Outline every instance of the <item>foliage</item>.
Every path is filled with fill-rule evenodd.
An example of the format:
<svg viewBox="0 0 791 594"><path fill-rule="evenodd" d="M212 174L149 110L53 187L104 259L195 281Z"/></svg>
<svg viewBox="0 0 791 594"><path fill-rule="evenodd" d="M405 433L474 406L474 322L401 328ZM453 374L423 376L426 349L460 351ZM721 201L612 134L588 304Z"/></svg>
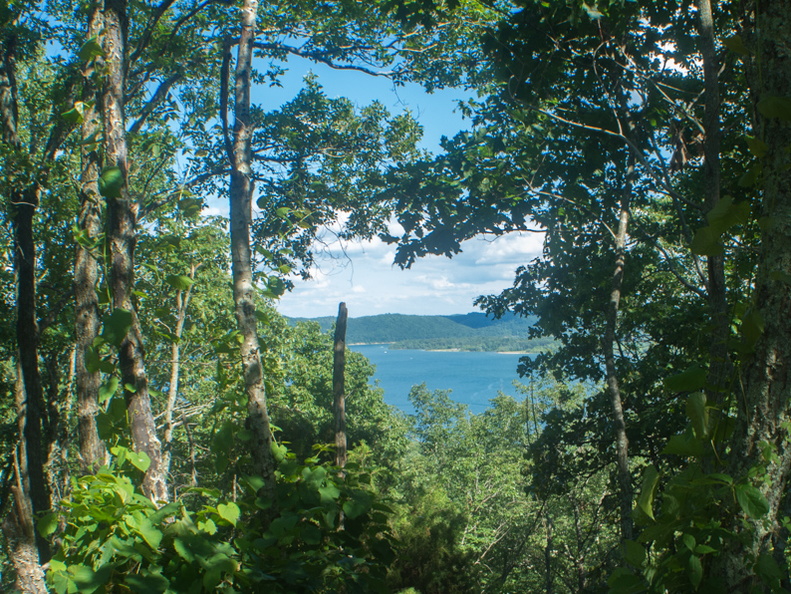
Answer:
<svg viewBox="0 0 791 594"><path fill-rule="evenodd" d="M731 436L735 420L707 402L704 394L695 391L687 397L686 410L689 422L684 432L671 437L663 449L663 456L677 459L682 456L687 462L680 471L668 471L665 484L660 488L662 473L653 465L646 468L635 510L636 517L644 527L637 542L629 541L624 544L624 557L629 566L616 570L609 580L612 592L660 591L721 591L726 585L725 576L717 567L727 549L737 543L742 552L744 561L767 591L780 591L784 559L753 550L751 544L756 524L762 523L770 508L766 498L756 485L767 480L766 467L778 458L770 443L762 443L762 463L752 468L747 477L735 478L729 474L726 462L718 457L718 452Z"/></svg>
<svg viewBox="0 0 791 594"><path fill-rule="evenodd" d="M105 591L172 592L248 592L263 589L274 592L336 592L340 587L352 592L380 592L391 546L387 526L388 508L376 500L366 468L352 462L344 478L336 468L313 457L302 463L282 446L278 446L278 515L264 531L259 521L261 508L271 503L256 500L256 478L245 479L247 489L237 501L227 500L219 491L204 488L191 490L183 499L159 508L134 487L139 474L147 466L144 458L122 448L114 448L114 466L75 480L70 498L62 502L63 516L54 514L39 521L39 529L46 535L57 533L63 545L50 564L48 580L56 593ZM191 510L184 501L193 499L204 503Z"/></svg>

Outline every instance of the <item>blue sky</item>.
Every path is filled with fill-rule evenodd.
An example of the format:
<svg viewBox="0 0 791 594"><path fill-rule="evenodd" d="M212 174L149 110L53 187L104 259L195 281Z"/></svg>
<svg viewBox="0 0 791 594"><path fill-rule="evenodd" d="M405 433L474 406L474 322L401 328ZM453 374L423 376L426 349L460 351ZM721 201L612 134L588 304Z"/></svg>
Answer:
<svg viewBox="0 0 791 594"><path fill-rule="evenodd" d="M496 293L512 284L515 269L540 254L542 235L536 233L514 234L498 238L474 239L463 244L464 252L451 259L439 256L420 259L409 271L393 266L394 248L376 240L339 243L328 229L310 280L294 279L295 289L281 298L277 308L285 315L295 317L335 316L340 301L346 302L351 317L390 313L440 315L474 311L473 301L478 295ZM325 66L296 61L288 64L282 87L260 87L254 92L253 101L272 109L291 99L302 85L302 79L309 71L317 75L320 83L330 97L346 96L361 107L377 99L393 113L409 110L424 127L424 148L437 152L442 135L451 136L468 125L456 108L457 101L469 98L466 91L454 89L439 90L429 95L417 84L396 87L388 79L345 70L333 70Z"/></svg>

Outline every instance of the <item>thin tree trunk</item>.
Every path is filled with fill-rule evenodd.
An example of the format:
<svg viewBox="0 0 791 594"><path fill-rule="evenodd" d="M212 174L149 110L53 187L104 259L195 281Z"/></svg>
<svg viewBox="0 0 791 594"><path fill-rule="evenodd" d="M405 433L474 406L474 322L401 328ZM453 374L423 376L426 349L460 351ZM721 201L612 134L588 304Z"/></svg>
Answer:
<svg viewBox="0 0 791 594"><path fill-rule="evenodd" d="M122 387L124 386L133 444L136 451L146 453L152 461L145 474L142 486L144 492L155 501L168 501L167 477L163 471L161 448L152 411L145 367L145 358L140 327L132 294L134 286L134 252L136 240L136 218L138 207L130 198L127 186L128 176L127 150L124 119L124 95L126 20L126 0L106 0L104 12L104 43L106 79L102 99L102 110L104 129L105 168L118 167L124 183L117 195L107 196L107 238L110 261L110 282L113 306L131 312L132 324L119 349L119 367Z"/></svg>
<svg viewBox="0 0 791 594"><path fill-rule="evenodd" d="M705 100L703 124L705 135L703 146L704 157L703 170L706 209L710 211L720 202L720 102L718 76L719 67L716 52L714 27L711 0L696 0L699 16L698 23L704 74ZM712 321L711 338L709 350L710 365L707 380L707 396L712 403L720 403L726 391L731 368L728 352L728 341L730 330L730 319L726 295L724 255L712 255L707 257L707 292Z"/></svg>
<svg viewBox="0 0 791 594"><path fill-rule="evenodd" d="M258 2L254 0L245 0L241 13L242 27L238 49L234 83L234 121L232 147L229 157L232 166L229 192L230 196L230 217L233 293L237 323L242 339L240 350L244 381L248 399L248 425L253 435L252 444L252 471L264 479L261 496L275 505L275 464L271 449L272 437L267 409L263 370L260 356L254 295L250 233L252 200L254 188L251 165L252 161L251 140L253 131L250 114L250 99L253 45L256 25Z"/></svg>
<svg viewBox="0 0 791 594"><path fill-rule="evenodd" d="M103 59L101 63L89 62L83 70L83 94L84 112L81 132L82 140L81 150L82 164L78 227L81 237L76 246L74 274L76 361L77 410L80 460L83 471L93 472L106 461L107 453L105 446L99 436L96 419L99 408L98 399L101 376L99 370L89 371L86 365L86 353L99 333L101 325L96 287L99 277L99 265L96 254L92 252L91 247L102 232L101 201L98 185L100 170L100 158L97 144L100 138L101 126L100 117L94 104L98 96L93 80L94 70L103 66ZM87 39L98 37L103 26L102 14L97 3L92 10L88 24Z"/></svg>
<svg viewBox="0 0 791 594"><path fill-rule="evenodd" d="M624 274L627 232L629 217L629 205L631 190L631 182L634 169L633 158L631 157L627 169L619 214L619 220L615 238L615 266L611 281L611 291L606 313L606 325L603 346L605 359L606 381L611 400L616 447L616 459L618 475L621 536L623 540L631 540L633 536L632 508L633 492L629 467L628 445L622 399L615 361L616 328Z"/></svg>
<svg viewBox="0 0 791 594"><path fill-rule="evenodd" d="M334 336L334 354L333 377L334 409L336 457L336 465L341 468L345 467L347 459L347 447L345 401L345 360L346 334L348 311L345 303L340 303Z"/></svg>
<svg viewBox="0 0 791 594"><path fill-rule="evenodd" d="M10 488L13 495L13 507L3 522L3 532L8 544L8 552L12 560L16 575L14 590L26 594L45 594L49 591L46 586L45 575L36 543L34 516L29 495L22 479L26 472L23 468L25 459L24 444L22 439L14 455L14 476L15 484Z"/></svg>
<svg viewBox="0 0 791 594"><path fill-rule="evenodd" d="M786 2L768 0L756 4L756 24L759 31L753 53L760 66L758 79L751 81L758 99L759 127L755 133L768 145L767 153L762 162L763 217L773 222L763 227L754 302L763 327L751 357L744 365L742 401L738 402L738 412L731 450L730 471L735 478L744 478L751 469L766 464L766 474L755 483L767 499L770 509L763 519L750 523L750 539L746 544L734 539L730 548L718 557L718 574L722 575L729 591L749 592L756 581L750 560L761 554L771 555L782 548L787 537L782 520L791 467L791 448L789 444L787 424L791 416L791 314L791 286L785 279L791 271L791 157L787 149L791 144L791 129L786 120L761 107L762 102L791 97L791 56L787 48L791 33L791 10ZM762 451L763 443L771 446L777 456L766 463ZM782 583L788 583L788 565L781 559ZM741 532L744 528L738 518L731 528Z"/></svg>
<svg viewBox="0 0 791 594"><path fill-rule="evenodd" d="M176 299L177 320L174 334L176 338L171 345L171 370L165 414L165 421L163 463L164 472L169 474L172 457L172 441L174 429L174 413L178 392L180 372L180 341L182 337L193 284L185 290L177 290ZM194 282L196 272L199 266L192 263L188 276ZM182 415L183 420L186 424L186 418Z"/></svg>
<svg viewBox="0 0 791 594"><path fill-rule="evenodd" d="M544 550L545 578L545 590L546 594L552 594L554 591L554 582L552 570L552 551L554 547L553 522L551 515L548 514L545 522L546 534L546 544Z"/></svg>
<svg viewBox="0 0 791 594"><path fill-rule="evenodd" d="M14 264L17 287L16 301L17 381L16 391L20 442L16 471L18 487L15 491L15 517L10 518L11 528L17 527L21 545L27 551L28 537L35 540L40 562L46 562L50 555L48 542L27 528L33 515L50 510L50 494L45 474L45 452L42 429L44 402L38 359L38 326L36 306L36 255L33 229L35 212L39 202L39 188L35 185L11 190L10 203L14 228ZM14 150L21 150L21 143L17 133L18 117L15 60L16 40L12 34L4 40L0 70L0 104L3 140Z"/></svg>

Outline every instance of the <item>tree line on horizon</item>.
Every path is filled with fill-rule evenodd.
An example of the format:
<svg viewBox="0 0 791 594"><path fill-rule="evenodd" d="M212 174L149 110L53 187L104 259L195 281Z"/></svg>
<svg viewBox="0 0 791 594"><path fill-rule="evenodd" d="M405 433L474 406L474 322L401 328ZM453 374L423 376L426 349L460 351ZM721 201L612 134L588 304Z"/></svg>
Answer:
<svg viewBox="0 0 791 594"><path fill-rule="evenodd" d="M781 1L402 0L259 3L255 0L25 1L0 5L0 136L3 236L0 401L2 589L25 592L548 592L791 592L787 543L791 525L789 371L791 360L791 149L791 9ZM386 407L365 357L348 352L345 375L348 463L336 460L332 338L313 322L291 324L276 312L277 299L309 272L322 228L348 239L380 237L395 247L395 263L407 268L429 253L454 257L473 236L542 230L543 252L516 269L513 286L475 301L493 319L523 318L527 338L553 346L520 362L520 399L493 393L490 409L476 416L442 392L413 387L411 416ZM296 59L433 89L462 86L477 96L458 105L470 124L433 154L419 148L422 126L410 115L327 96L315 75L284 105L268 111L256 102ZM228 200L229 218L202 215L208 197ZM378 321L378 332L404 330L393 317Z"/></svg>

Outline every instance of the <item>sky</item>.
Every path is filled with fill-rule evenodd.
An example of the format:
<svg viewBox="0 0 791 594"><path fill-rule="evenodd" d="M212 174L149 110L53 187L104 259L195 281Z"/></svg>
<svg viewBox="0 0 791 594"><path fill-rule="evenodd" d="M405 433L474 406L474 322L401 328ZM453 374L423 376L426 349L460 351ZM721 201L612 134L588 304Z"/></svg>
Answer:
<svg viewBox="0 0 791 594"><path fill-rule="evenodd" d="M395 248L379 240L338 242L330 230L322 238L324 244L318 254L309 280L294 278L295 288L280 299L277 309L288 317L336 316L340 302L346 302L350 318L387 313L430 315L447 315L477 311L472 302L480 295L495 294L512 285L516 268L531 260L541 252L543 235L539 233L516 233L496 238L471 239L462 244L463 252L450 259L443 256L430 256L419 259L408 271L393 265ZM289 65L281 87L259 87L254 91L252 100L271 110L291 99L302 85L302 78L310 71L316 75L329 97L345 96L361 107L377 99L394 114L408 109L424 127L423 148L437 153L442 135L450 137L468 125L456 108L457 102L469 98L467 91L452 89L439 90L429 95L417 84L396 87L387 79L298 61Z"/></svg>

